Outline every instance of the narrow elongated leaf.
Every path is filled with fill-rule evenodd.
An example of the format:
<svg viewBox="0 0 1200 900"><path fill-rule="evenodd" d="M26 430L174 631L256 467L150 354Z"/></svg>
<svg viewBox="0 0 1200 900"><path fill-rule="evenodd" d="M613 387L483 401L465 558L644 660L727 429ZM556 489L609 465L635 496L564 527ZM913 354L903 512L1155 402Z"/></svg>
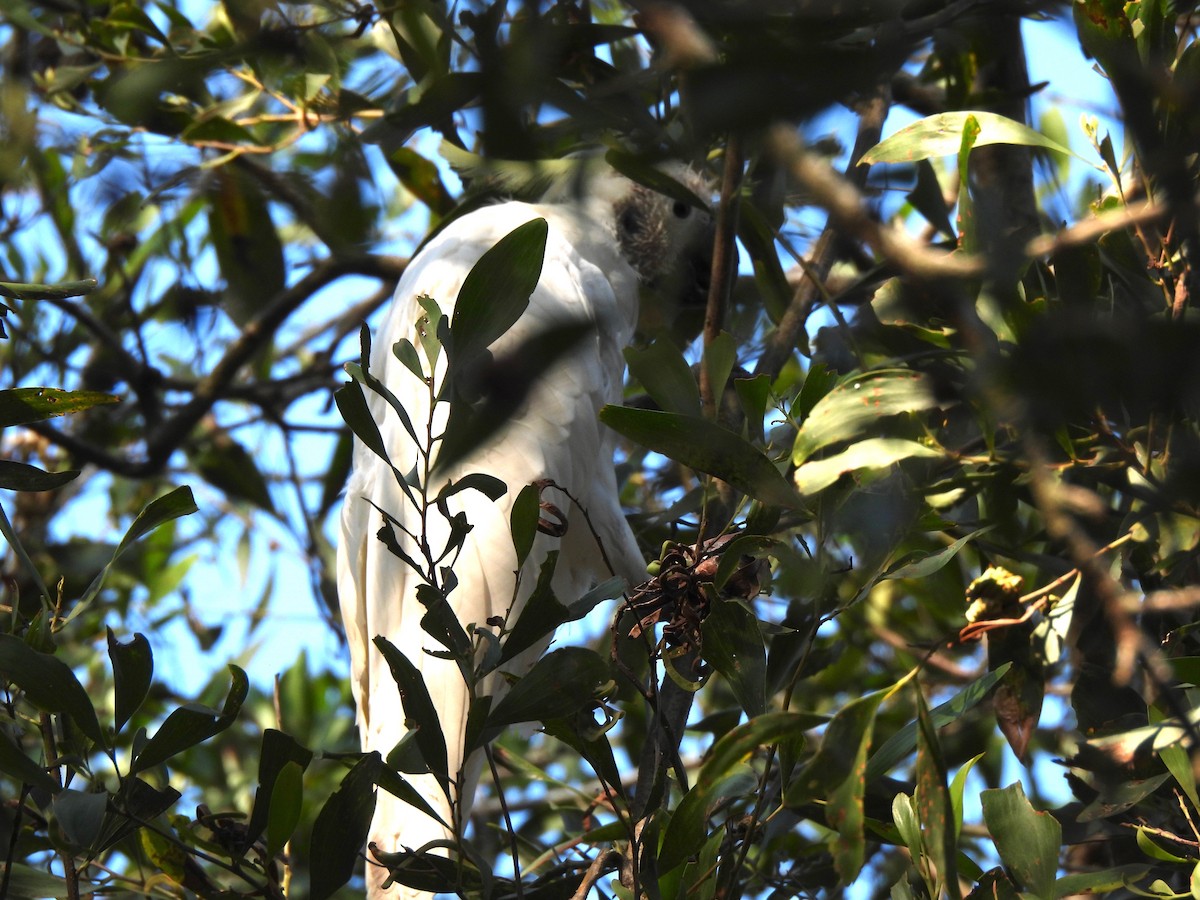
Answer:
<svg viewBox="0 0 1200 900"><path fill-rule="evenodd" d="M537 534L538 523L540 515L540 493L536 485L527 484L519 492L510 511L510 529L517 558L517 567L522 566L530 553Z"/></svg>
<svg viewBox="0 0 1200 900"><path fill-rule="evenodd" d="M28 757L5 731L0 731L0 771L23 783L28 784L48 792L54 792L59 789L58 785L45 769Z"/></svg>
<svg viewBox="0 0 1200 900"><path fill-rule="evenodd" d="M97 280L93 278L49 284L31 283L23 283L0 281L0 296L11 299L25 301L45 299L64 299L74 296L85 295L95 290L98 286ZM51 32L46 32L47 36L51 36Z"/></svg>
<svg viewBox="0 0 1200 900"><path fill-rule="evenodd" d="M215 434L207 437L188 450L188 459L195 471L207 482L221 491L230 499L245 501L269 513L275 512L267 481L259 468L254 455L243 445L226 434Z"/></svg>
<svg viewBox="0 0 1200 900"><path fill-rule="evenodd" d="M455 356L459 365L485 350L490 344L508 331L524 312L540 278L549 226L545 219L537 218L518 226L483 255L468 274L458 294L450 326Z"/></svg>
<svg viewBox="0 0 1200 900"><path fill-rule="evenodd" d="M321 850L312 857L310 873L310 900L325 900L350 879L366 840L375 806L375 783L382 764L380 754L373 752L363 756L343 778L338 788L329 798L318 814L312 831L312 846Z"/></svg>
<svg viewBox="0 0 1200 900"><path fill-rule="evenodd" d="M989 672L970 684L949 700L930 710L930 719L935 730L954 721L986 697L992 688L1008 669L1007 665ZM912 722L894 734L873 754L868 764L867 773L868 782L883 776L915 749L917 744L917 722Z"/></svg>
<svg viewBox="0 0 1200 900"><path fill-rule="evenodd" d="M256 793L245 840L247 846L260 837L267 828L272 805L276 780L285 767L295 764L303 774L311 761L313 753L298 742L291 736L274 729L266 729L263 734L258 767L258 789Z"/></svg>
<svg viewBox="0 0 1200 900"><path fill-rule="evenodd" d="M36 651L12 634L0 634L0 674L23 690L30 703L46 712L67 714L86 736L101 746L105 746L105 739L90 697L68 666L52 655Z"/></svg>
<svg viewBox="0 0 1200 900"><path fill-rule="evenodd" d="M1067 897L1085 894L1093 894L1097 896L1129 886L1145 878L1151 869L1151 865L1134 863L1097 871L1063 876L1055 882L1055 897Z"/></svg>
<svg viewBox="0 0 1200 900"><path fill-rule="evenodd" d="M858 756L869 744L873 731L875 712L885 693L878 691L852 701L838 711L828 725L817 753L794 778L785 795L785 801L788 806L797 806L816 798L825 797L828 793L848 779L864 780L866 755L859 762Z"/></svg>
<svg viewBox="0 0 1200 900"><path fill-rule="evenodd" d="M908 125L866 152L860 160L861 165L884 163L909 162L936 157L952 156L959 152L962 133L968 118L972 117L979 123L981 130L974 142L976 146L995 144L1009 144L1038 147L1059 153L1076 156L1070 149L1019 122L992 112L959 110L929 116Z"/></svg>
<svg viewBox="0 0 1200 900"><path fill-rule="evenodd" d="M79 475L79 470L68 470L51 473L34 466L11 460L0 460L0 489L16 491L36 492L56 489L68 483Z"/></svg>
<svg viewBox="0 0 1200 900"><path fill-rule="evenodd" d="M271 790L268 822L266 832L267 855L273 857L279 853L290 839L299 821L303 805L303 769L296 761L288 761L278 773Z"/></svg>
<svg viewBox="0 0 1200 900"><path fill-rule="evenodd" d="M904 558L893 568L889 568L883 576L884 579L912 578L916 579L925 578L943 568L964 546L977 537L991 530L995 525L988 525L969 534L936 552L914 558Z"/></svg>
<svg viewBox="0 0 1200 900"><path fill-rule="evenodd" d="M693 787L683 799L673 815L664 836L658 859L660 871L667 872L681 864L700 848L708 831L703 815L713 799L716 788L735 766L743 762L762 745L770 744L787 735L793 735L818 726L826 721L826 717L796 712L774 712L760 715L729 731L713 745Z"/></svg>
<svg viewBox="0 0 1200 900"><path fill-rule="evenodd" d="M212 172L206 186L211 242L227 287L225 309L237 325L244 326L266 306L274 295L284 287L286 274L282 242L272 219L270 207L259 185L248 173L235 166L222 166Z"/></svg>
<svg viewBox="0 0 1200 900"><path fill-rule="evenodd" d="M16 898L66 898L72 895L72 890L68 888L66 880L29 866L16 862L9 864L8 879L9 896ZM5 864L0 862L0 879L5 875Z"/></svg>
<svg viewBox="0 0 1200 900"><path fill-rule="evenodd" d="M1030 804L1019 781L1005 788L984 790L981 795L983 817L1003 863L1019 882L1023 890L1037 897L1055 897L1055 879L1062 836L1060 823L1049 813L1035 811Z"/></svg>
<svg viewBox="0 0 1200 900"><path fill-rule="evenodd" d="M770 459L740 436L706 419L658 411L635 409L609 405L601 409L600 420L622 435L647 448L663 454L693 469L718 477L743 492L765 503L800 509L803 501Z"/></svg>
<svg viewBox="0 0 1200 900"><path fill-rule="evenodd" d="M960 896L956 866L956 835L953 806L947 784L947 770L936 728L933 724L924 695L918 688L916 692L918 709L918 745L916 775L915 808L923 829L925 849L933 863L941 887L937 895L948 894L952 899Z"/></svg>
<svg viewBox="0 0 1200 900"><path fill-rule="evenodd" d="M357 380L338 388L334 393L335 402L342 417L358 439L370 450L386 462L391 463L389 454L376 423L367 404L363 389Z"/></svg>
<svg viewBox="0 0 1200 900"><path fill-rule="evenodd" d="M750 718L761 715L766 708L766 652L756 616L743 605L735 601L718 599L711 604L710 611L702 626L703 656L728 682L741 707Z"/></svg>
<svg viewBox="0 0 1200 900"><path fill-rule="evenodd" d="M116 403L121 398L106 393L91 391L67 391L54 388L38 387L25 387L0 390L0 427L23 425L77 412L99 405Z"/></svg>
<svg viewBox="0 0 1200 900"><path fill-rule="evenodd" d="M518 681L493 709L487 720L485 739L504 726L518 723L565 717L590 707L600 688L610 680L609 664L595 652L584 647L562 647L541 658L528 673Z"/></svg>
<svg viewBox="0 0 1200 900"><path fill-rule="evenodd" d="M439 491L436 500L442 501L458 493L468 490L475 490L485 495L490 500L494 502L507 493L507 485L499 478L480 472L475 472L449 482Z"/></svg>
<svg viewBox="0 0 1200 900"><path fill-rule="evenodd" d="M643 386L651 398L663 411L698 417L701 413L698 385L690 367L677 347L669 341L659 339L644 348L631 347L625 350L625 356L630 372Z"/></svg>
<svg viewBox="0 0 1200 900"><path fill-rule="evenodd" d="M447 747L440 720L420 671L402 652L382 636L375 636L374 643L386 661L399 689L405 718L415 724L415 740L426 764L445 790L449 790Z"/></svg>
<svg viewBox="0 0 1200 900"><path fill-rule="evenodd" d="M558 550L548 554L540 570L537 583L520 614L504 641L498 664L502 664L555 632L558 626L567 621L571 611L559 602L554 594L551 582L558 558Z"/></svg>
<svg viewBox="0 0 1200 900"><path fill-rule="evenodd" d="M66 620L70 622L86 609L99 593L111 569L127 550L143 536L161 525L178 518L198 511L190 487L184 485L151 501L137 516L119 543L111 559L97 575L71 611Z"/></svg>
<svg viewBox="0 0 1200 900"><path fill-rule="evenodd" d="M248 692L249 682L244 672L236 666L230 665L231 687L221 712L199 704L185 704L170 713L156 732L146 743L131 764L130 771L133 774L165 762L181 752L205 741L228 728L234 721Z"/></svg>
<svg viewBox="0 0 1200 900"><path fill-rule="evenodd" d="M137 710L145 699L151 686L153 671L153 657L149 641L139 633L135 633L129 642L124 644L118 641L110 627L107 631L108 651L114 674L114 728L118 734L129 719Z"/></svg>

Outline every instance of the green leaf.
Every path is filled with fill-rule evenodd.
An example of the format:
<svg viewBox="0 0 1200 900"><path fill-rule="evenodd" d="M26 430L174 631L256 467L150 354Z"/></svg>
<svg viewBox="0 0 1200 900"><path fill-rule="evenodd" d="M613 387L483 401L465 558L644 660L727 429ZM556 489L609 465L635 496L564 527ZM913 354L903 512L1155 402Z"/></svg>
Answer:
<svg viewBox="0 0 1200 900"><path fill-rule="evenodd" d="M17 900L24 898L66 898L73 895L73 890L68 888L66 880L58 876L51 875L41 870L16 862L8 864L8 884L9 896ZM0 863L0 878L4 877L6 864Z"/></svg>
<svg viewBox="0 0 1200 900"><path fill-rule="evenodd" d="M524 312L540 278L549 226L545 219L537 218L518 226L484 254L468 274L459 292L450 324L455 364L461 366L480 354L497 339L506 333Z"/></svg>
<svg viewBox="0 0 1200 900"><path fill-rule="evenodd" d="M905 558L896 566L887 570L882 577L886 579L897 579L902 578L923 579L942 569L964 546L979 536L993 529L996 525L989 525L976 530L938 551L914 558Z"/></svg>
<svg viewBox="0 0 1200 900"><path fill-rule="evenodd" d="M383 761L376 751L363 756L349 771L317 815L312 832L312 847L321 849L311 857L309 900L324 900L349 880L362 853L375 807L375 784Z"/></svg>
<svg viewBox="0 0 1200 900"><path fill-rule="evenodd" d="M909 851L913 860L920 860L924 854L924 844L921 834L920 822L917 816L915 802L911 796L903 792L899 792L893 797L892 806L893 823Z"/></svg>
<svg viewBox="0 0 1200 900"><path fill-rule="evenodd" d="M807 497L815 494L836 482L842 475L865 470L872 471L889 468L896 463L908 458L938 458L942 456L941 452L914 441L895 438L869 438L853 444L841 453L818 460L806 462L795 471L794 480L799 491Z"/></svg>
<svg viewBox="0 0 1200 900"><path fill-rule="evenodd" d="M611 680L608 662L593 651L582 647L562 647L543 656L525 676L521 678L490 712L485 729L485 740L491 739L496 731L512 724L566 717L591 707L600 690Z"/></svg>
<svg viewBox="0 0 1200 900"><path fill-rule="evenodd" d="M1068 148L1050 139L1019 122L991 112L960 110L927 116L901 129L866 152L860 160L859 165L871 165L881 163L913 162L934 157L944 157L958 154L961 144L961 137L968 119L973 117L982 128L974 143L976 147L994 144L1010 144L1037 147L1068 155L1077 156Z"/></svg>
<svg viewBox="0 0 1200 900"><path fill-rule="evenodd" d="M643 348L630 347L625 350L625 357L631 374L644 387L651 398L662 410L683 415L698 417L701 413L698 385L690 367L679 350L672 342L660 339Z"/></svg>
<svg viewBox="0 0 1200 900"><path fill-rule="evenodd" d="M793 449L793 462L799 466L815 452L837 442L858 438L874 427L885 417L929 409L936 405L931 389L923 376L908 369L883 369L849 376L818 400L799 429Z"/></svg>
<svg viewBox="0 0 1200 900"><path fill-rule="evenodd" d="M955 836L957 837L961 832L963 822L964 796L967 778L976 763L986 755L986 751L978 754L960 767L953 780L950 787L950 796L954 814Z"/></svg>
<svg viewBox="0 0 1200 900"><path fill-rule="evenodd" d="M244 841L248 847L268 829L269 816L274 815L273 808L276 780L285 767L292 765L298 766L302 774L306 770L314 754L291 736L274 729L264 729L258 763L258 785Z"/></svg>
<svg viewBox="0 0 1200 900"><path fill-rule="evenodd" d="M826 721L825 717L812 714L789 712L771 712L754 718L728 732L713 745L691 789L680 802L667 827L658 856L659 872L667 872L684 862L700 848L707 834L707 824L704 817L718 786L734 767L742 763L761 746L818 726Z"/></svg>
<svg viewBox="0 0 1200 900"><path fill-rule="evenodd" d="M840 835L831 847L835 866L842 881L848 883L855 879L864 862L865 850L863 802L866 782L867 755L872 737L876 710L886 692L878 691L852 701L838 711L826 728L819 750L795 776L785 792L784 805L795 807L818 798L826 799L826 823Z"/></svg>
<svg viewBox="0 0 1200 900"><path fill-rule="evenodd" d="M271 792L268 821L266 831L266 841L267 855L274 858L281 851L290 839L300 819L303 806L303 767L294 761L288 761L277 774Z"/></svg>
<svg viewBox="0 0 1200 900"><path fill-rule="evenodd" d="M24 301L47 299L64 299L75 296L85 295L96 290L98 286L97 280L93 278L49 284L31 283L20 283L0 281L0 296L10 299Z"/></svg>
<svg viewBox="0 0 1200 900"><path fill-rule="evenodd" d="M736 601L717 599L711 602L709 614L702 624L702 639L703 657L727 680L740 706L750 718L760 715L766 710L766 652L756 616L746 607Z"/></svg>
<svg viewBox="0 0 1200 900"><path fill-rule="evenodd" d="M510 529L516 554L518 569L523 566L531 551L536 538L540 513L540 491L535 484L527 484L520 491L514 501L510 514Z"/></svg>
<svg viewBox="0 0 1200 900"><path fill-rule="evenodd" d="M0 489L16 491L35 492L52 490L62 486L71 481L79 475L79 470L68 470L50 473L31 465L11 460L0 460Z"/></svg>
<svg viewBox="0 0 1200 900"><path fill-rule="evenodd" d="M249 683L245 673L238 666L230 665L231 686L221 713L200 704L185 704L170 713L156 732L141 749L130 766L131 775L167 761L182 752L205 741L228 728L234 721L248 693Z"/></svg>
<svg viewBox="0 0 1200 900"><path fill-rule="evenodd" d="M26 387L0 390L0 427L24 425L63 415L71 414L100 405L117 403L121 398L110 394L93 391L71 391L42 387Z"/></svg>
<svg viewBox="0 0 1200 900"><path fill-rule="evenodd" d="M1008 666L989 672L970 684L949 700L930 710L930 719L934 728L940 728L960 718L969 710L985 698L1007 670ZM915 721L894 733L872 756L867 767L867 781L872 782L885 775L916 748L918 726Z"/></svg>
<svg viewBox="0 0 1200 900"><path fill-rule="evenodd" d="M1062 836L1061 827L1050 813L1035 811L1027 799L1020 781L1005 788L984 790L981 795L983 817L1003 863L1018 881L1023 890L1040 898L1051 898L1055 896L1055 879Z"/></svg>
<svg viewBox="0 0 1200 900"><path fill-rule="evenodd" d="M398 146L388 152L386 162L409 192L428 207L437 216L444 216L452 210L454 202L449 192L442 181L437 166L432 162L407 146Z"/></svg>
<svg viewBox="0 0 1200 900"><path fill-rule="evenodd" d="M437 495L435 502L441 502L458 493L468 490L474 490L481 493L494 503L507 493L507 484L497 477L480 472L475 472L453 480L444 485Z"/></svg>
<svg viewBox="0 0 1200 900"><path fill-rule="evenodd" d="M236 165L224 165L212 171L206 190L209 207L209 228L212 246L227 287L225 310L239 327L244 326L262 311L285 284L285 264L282 244L263 191L249 173Z"/></svg>
<svg viewBox="0 0 1200 900"><path fill-rule="evenodd" d="M813 363L805 374L805 378L800 390L790 407L789 416L797 420L805 420L810 416L818 403L832 390L837 386L838 376L836 372L832 371L823 363Z"/></svg>
<svg viewBox="0 0 1200 900"><path fill-rule="evenodd" d="M785 803L789 806L799 806L815 798L826 797L828 793L848 779L863 781L866 760L865 753L873 732L875 713L885 692L879 691L848 702L830 721L817 752L795 777L786 792Z"/></svg>
<svg viewBox="0 0 1200 900"><path fill-rule="evenodd" d="M416 348L408 338L402 338L393 344L393 354L416 378L424 380L425 376L424 368Z"/></svg>
<svg viewBox="0 0 1200 900"><path fill-rule="evenodd" d="M932 894L939 897L944 893L955 899L960 896L956 866L956 833L953 804L946 783L948 773L939 739L923 693L917 685L916 689L918 712L918 749L917 754L915 804L916 813L922 825L925 849L933 864L941 888Z"/></svg>
<svg viewBox="0 0 1200 900"><path fill-rule="evenodd" d="M357 438L369 449L385 462L391 464L390 457L379 430L367 403L362 385L356 379L352 382L344 385L334 392L334 398L340 414Z"/></svg>
<svg viewBox="0 0 1200 900"><path fill-rule="evenodd" d="M734 340L728 332L722 331L705 346L702 364L706 368L713 393L716 407L720 408L723 395L736 362L737 348Z"/></svg>
<svg viewBox="0 0 1200 900"><path fill-rule="evenodd" d="M1100 895L1127 887L1146 877L1151 870L1150 865L1140 864L1128 864L1098 871L1068 875L1058 879L1055 884L1055 897L1066 897L1084 894Z"/></svg>
<svg viewBox="0 0 1200 900"><path fill-rule="evenodd" d="M191 487L182 486L150 502L137 516L119 543L111 559L97 575L66 618L69 623L85 610L99 593L111 569L126 551L143 536L169 521L195 512L199 509L194 502Z"/></svg>
<svg viewBox="0 0 1200 900"><path fill-rule="evenodd" d="M53 797L51 803L55 819L71 845L79 850L88 850L95 845L103 827L106 812L108 807L109 795L105 792L91 793L70 789L64 789Z"/></svg>
<svg viewBox="0 0 1200 900"><path fill-rule="evenodd" d="M652 410L642 410L610 405L600 411L601 421L625 437L649 449L663 454L691 468L720 478L739 490L765 503L794 508L802 508L802 500L770 459L740 436L706 419Z"/></svg>
<svg viewBox="0 0 1200 900"><path fill-rule="evenodd" d="M31 785L49 793L58 792L59 786L46 770L27 756L13 740L6 731L0 730L0 771L23 783Z"/></svg>
<svg viewBox="0 0 1200 900"><path fill-rule="evenodd" d="M36 651L14 635L0 633L0 674L23 690L29 702L45 712L67 714L87 737L102 747L106 744L91 698L67 665L52 655Z"/></svg>
<svg viewBox="0 0 1200 900"><path fill-rule="evenodd" d="M551 551L546 557L539 572L537 583L504 641L498 664L503 664L521 652L553 634L558 627L570 618L570 610L559 602L553 591L552 580L559 556L558 551Z"/></svg>
<svg viewBox="0 0 1200 900"><path fill-rule="evenodd" d="M148 694L152 683L153 667L152 651L148 641L141 633L135 633L128 643L120 643L111 628L107 628L108 651L114 674L114 731L119 733L130 718L140 707Z"/></svg>
<svg viewBox="0 0 1200 900"><path fill-rule="evenodd" d="M210 434L197 442L188 452L189 461L200 476L231 499L245 501L273 515L275 510L266 479L260 470L254 456L239 442L227 434Z"/></svg>
<svg viewBox="0 0 1200 900"><path fill-rule="evenodd" d="M449 789L448 754L441 723L420 670L397 648L382 636L377 636L372 640L383 656L399 689L405 718L415 725L415 740L425 763L447 793Z"/></svg>

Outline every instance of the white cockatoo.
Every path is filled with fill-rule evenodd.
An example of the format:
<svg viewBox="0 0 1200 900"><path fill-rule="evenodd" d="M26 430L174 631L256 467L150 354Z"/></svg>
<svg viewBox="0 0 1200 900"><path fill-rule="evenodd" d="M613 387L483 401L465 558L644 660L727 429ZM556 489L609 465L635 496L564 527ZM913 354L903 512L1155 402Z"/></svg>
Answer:
<svg viewBox="0 0 1200 900"><path fill-rule="evenodd" d="M645 562L620 506L614 464L614 436L597 420L600 407L622 400L625 349L638 321L639 289L679 275L708 254L712 219L704 209L630 181L594 160L590 176L553 187L540 203L506 202L480 208L453 221L423 247L407 267L373 343L370 371L403 403L419 432L430 411L430 389L396 358L392 344L405 337L420 349L416 323L423 313L419 298L432 298L448 317L467 274L486 251L523 223L544 217L549 228L540 278L523 315L489 349L498 361L535 335L568 322L586 322L589 331L537 380L509 421L467 457L435 477L441 481L480 471L505 481L509 491L495 503L473 489L452 495L446 512L463 512L472 528L452 565L458 583L447 597L463 628L486 627L489 618L509 616L510 623L533 587L548 551L561 551L551 586L562 603L570 603L615 573L633 586L646 578ZM411 776L411 783L447 823L464 827L483 759L462 759L470 693L456 664L425 651L444 649L420 627L425 610L416 597L418 575L376 537L387 513L418 535L422 527L387 463L356 440L341 523L338 569L340 605L351 653L352 683L363 749L387 755L408 730L397 684L372 639L382 634L422 673L446 738L449 776L457 782L455 811L432 775ZM517 581L517 559L510 532L511 505L523 486L546 478L567 489L587 512L591 529L563 495L549 489L545 496L565 513L570 526L560 538L539 533ZM368 838L379 851L414 849L454 835L432 818L381 790ZM411 436L381 396L369 395L369 405L393 464L403 473L412 470L419 457ZM670 164L659 170L701 198L708 191L702 178L684 165ZM368 864L368 896L424 896L401 886L382 891L387 869ZM449 532L444 516L434 514L424 522L431 546L439 548ZM522 675L545 649L545 641L501 668ZM502 678L490 677L483 690L496 696L506 688ZM396 539L415 557L419 547L397 530ZM446 420L434 411L434 436ZM445 372L443 352L435 383Z"/></svg>

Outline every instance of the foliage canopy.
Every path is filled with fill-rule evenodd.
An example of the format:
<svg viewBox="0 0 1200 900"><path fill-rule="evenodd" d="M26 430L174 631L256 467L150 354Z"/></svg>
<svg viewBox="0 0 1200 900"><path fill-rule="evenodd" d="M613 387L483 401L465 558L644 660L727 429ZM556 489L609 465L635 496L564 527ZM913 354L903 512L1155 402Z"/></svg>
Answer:
<svg viewBox="0 0 1200 900"><path fill-rule="evenodd" d="M10 2L0 8L0 293L5 298L0 529L8 545L0 655L0 897L355 895L375 786L408 797L402 771L357 749L342 665L301 655L269 690L232 664L198 692L161 677L162 662L215 641L204 562L235 552L244 568L271 571L261 596L245 596L246 643L287 628L270 599L274 581L293 596L301 567L317 610L334 608L327 520L345 479L350 435L336 408L364 440L372 439L361 391L373 389L358 332L390 293L422 228L501 195L531 195L578 150L603 146L615 166L643 181L667 154L704 166L720 188L712 293L703 325L648 302L644 336L629 352L631 402L602 416L625 440L625 500L654 576L614 605L612 583L581 598L540 594L498 650L510 656L554 626L606 609L603 634L551 653L497 707L479 732L498 776L459 860L393 857L398 880L475 896L804 896L854 885L904 896L1196 895L1200 807L1195 770L1199 697L1200 393L1196 189L1200 78L1195 5L1171 0L774 2L356 4ZM1021 28L1067 30L1111 83L1125 140L1085 118L1080 156L1060 118L1028 121L1028 100L1058 85L1029 85ZM814 116L840 103L858 130L842 175L838 142L809 133ZM432 765L439 724L414 705L424 736L407 746L405 765ZM536 494L523 493L512 527L519 547L537 526ZM919 120L880 141L889 113ZM483 317L453 324L462 334L490 334ZM461 623L443 617L430 625L469 641ZM541 730L529 740L506 726L534 721ZM523 491L475 479L469 489Z"/></svg>

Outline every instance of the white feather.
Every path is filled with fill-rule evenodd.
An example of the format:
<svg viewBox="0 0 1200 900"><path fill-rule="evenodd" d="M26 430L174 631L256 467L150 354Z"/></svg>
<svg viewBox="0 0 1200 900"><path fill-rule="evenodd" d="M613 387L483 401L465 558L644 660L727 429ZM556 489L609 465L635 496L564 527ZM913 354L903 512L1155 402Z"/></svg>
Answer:
<svg viewBox="0 0 1200 900"><path fill-rule="evenodd" d="M535 384L524 404L509 423L445 477L481 470L503 480L510 490L495 504L473 490L452 497L451 512L463 511L473 527L454 566L459 585L448 597L464 628L504 614L527 597L547 552L561 549L553 586L560 601L569 602L611 575L589 529L564 496L546 496L566 513L571 526L561 540L539 534L516 591L516 559L508 526L511 504L524 484L548 477L572 492L587 510L616 572L632 584L645 577L644 562L620 507L613 464L614 438L596 418L603 404L620 402L624 368L622 351L632 337L637 318L639 272L623 257L613 203L633 190L632 183L609 174L585 201L532 204L510 202L484 208L456 220L427 244L407 268L374 341L370 370L402 400L419 431L428 414L428 389L393 356L392 344L402 336L414 340L419 296L431 296L448 317L464 279L482 255L519 225L541 216L547 220L548 236L542 274L525 313L491 348L497 359L552 325L583 319L595 328ZM344 506L338 564L338 591L351 654L352 683L363 747L387 755L406 732L398 689L372 638L383 634L421 670L445 734L452 779L462 765L460 822L465 820L483 759L463 760L463 739L470 696L456 665L424 652L441 647L419 626L424 610L413 594L419 579L375 537L383 520L375 505L415 529L415 515L385 463L357 442ZM380 790L369 838L382 850L416 849L430 841L454 837L435 821ZM410 436L382 399L369 394L369 403L393 462L402 472L411 469L418 457ZM453 821L450 807L432 775L409 779L446 821ZM535 647L504 668L521 675L546 648ZM446 524L436 513L426 523L435 549L445 540ZM386 869L368 865L368 895L379 896ZM483 688L496 696L504 691L504 681L494 677ZM418 892L398 889L385 896L425 896ZM435 434L445 422L441 404Z"/></svg>

